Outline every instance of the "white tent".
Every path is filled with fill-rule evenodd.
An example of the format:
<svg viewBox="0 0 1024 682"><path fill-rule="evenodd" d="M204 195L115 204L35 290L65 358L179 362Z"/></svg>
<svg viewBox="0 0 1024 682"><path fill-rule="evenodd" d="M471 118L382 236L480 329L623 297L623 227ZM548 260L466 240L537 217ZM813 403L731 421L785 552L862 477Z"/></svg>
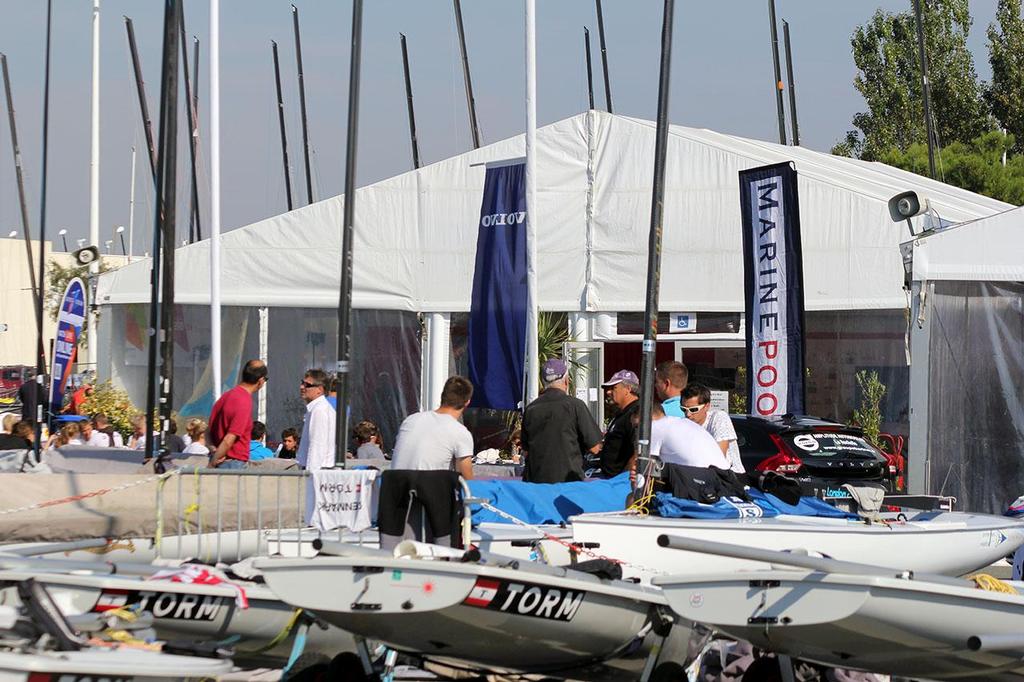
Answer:
<svg viewBox="0 0 1024 682"><path fill-rule="evenodd" d="M914 408L910 416L910 481L913 491L955 496L964 508L998 513L1024 492L1024 401L1020 388L1024 383L1024 208L1016 208L990 217L926 233L905 245L912 258L911 396Z"/></svg>
<svg viewBox="0 0 1024 682"><path fill-rule="evenodd" d="M1009 205L889 166L674 125L669 136L661 299L662 310L742 311L742 269L738 171L791 159L798 171L807 310L851 310L905 307L898 245L904 228L889 221L886 204L892 195L910 188L926 195L944 221L962 222L1004 211ZM538 130L538 205L539 300L541 309L571 311L634 311L643 310L655 131L655 123L591 110ZM468 311L485 162L523 156L523 136L517 136L359 189L355 215L354 300L355 308L447 312ZM343 198L339 196L228 232L222 238L222 301L227 306L337 307ZM176 302L186 304L208 304L208 240L181 248L176 255ZM149 262L142 260L101 277L97 298L101 304L140 303L149 299Z"/></svg>

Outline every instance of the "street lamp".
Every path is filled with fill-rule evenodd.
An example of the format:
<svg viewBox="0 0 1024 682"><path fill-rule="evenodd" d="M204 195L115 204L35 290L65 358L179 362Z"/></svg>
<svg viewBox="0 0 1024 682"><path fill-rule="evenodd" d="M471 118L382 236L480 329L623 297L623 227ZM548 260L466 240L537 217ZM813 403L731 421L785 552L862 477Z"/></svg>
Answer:
<svg viewBox="0 0 1024 682"><path fill-rule="evenodd" d="M67 252L68 250L66 239L67 229L61 229L58 234L61 237L64 251Z"/></svg>
<svg viewBox="0 0 1024 682"><path fill-rule="evenodd" d="M105 240L104 244L105 244L106 252L109 256L110 252L110 249L112 244L112 240Z"/></svg>
<svg viewBox="0 0 1024 682"><path fill-rule="evenodd" d="M122 249L122 255L125 256L127 255L127 251L125 243L124 236L125 227L122 225L117 227L116 232L119 236Z"/></svg>

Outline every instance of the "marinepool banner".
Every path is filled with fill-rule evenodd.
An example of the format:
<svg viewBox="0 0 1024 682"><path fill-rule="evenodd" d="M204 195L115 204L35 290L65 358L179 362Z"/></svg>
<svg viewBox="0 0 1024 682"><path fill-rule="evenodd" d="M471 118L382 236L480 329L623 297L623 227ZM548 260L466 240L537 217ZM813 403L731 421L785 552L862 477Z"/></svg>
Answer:
<svg viewBox="0 0 1024 682"><path fill-rule="evenodd" d="M739 173L743 233L748 412L764 416L804 413L804 302L797 173L791 162L745 170Z"/></svg>
<svg viewBox="0 0 1024 682"><path fill-rule="evenodd" d="M84 284L80 278L74 278L69 282L62 298L59 310L50 379L49 401L51 414L58 414L62 406L64 390L77 354L77 349L86 312L86 298Z"/></svg>
<svg viewBox="0 0 1024 682"><path fill-rule="evenodd" d="M521 161L502 165L495 164L487 166L478 233L468 335L468 376L474 385L473 406L509 410L517 409L523 398L527 311L527 222L525 188L525 164Z"/></svg>

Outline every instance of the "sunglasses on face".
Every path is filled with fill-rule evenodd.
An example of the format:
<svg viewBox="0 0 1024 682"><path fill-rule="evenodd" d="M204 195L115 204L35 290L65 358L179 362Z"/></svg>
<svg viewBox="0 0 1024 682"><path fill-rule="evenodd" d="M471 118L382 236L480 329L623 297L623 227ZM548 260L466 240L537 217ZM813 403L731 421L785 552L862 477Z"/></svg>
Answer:
<svg viewBox="0 0 1024 682"><path fill-rule="evenodd" d="M682 406L683 411L689 414L695 414L705 407L708 404L699 404L701 405L689 406Z"/></svg>
<svg viewBox="0 0 1024 682"><path fill-rule="evenodd" d="M321 386L320 384L308 382L306 381L302 381L301 386L308 389L309 388L317 387Z"/></svg>

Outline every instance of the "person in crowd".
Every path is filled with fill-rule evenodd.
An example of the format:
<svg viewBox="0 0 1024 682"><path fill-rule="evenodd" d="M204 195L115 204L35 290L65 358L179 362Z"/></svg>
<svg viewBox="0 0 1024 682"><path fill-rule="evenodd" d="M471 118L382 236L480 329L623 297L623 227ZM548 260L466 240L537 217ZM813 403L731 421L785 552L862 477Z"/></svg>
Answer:
<svg viewBox="0 0 1024 682"><path fill-rule="evenodd" d="M328 379L326 385L326 392L325 396L327 401L333 409L337 410L337 392L339 387L340 381L337 375L328 375Z"/></svg>
<svg viewBox="0 0 1024 682"><path fill-rule="evenodd" d="M472 460L474 445L472 436L461 421L463 413L471 401L474 388L467 378L457 375L449 378L443 386L440 406L435 410L422 411L409 416L401 424L392 456L391 469L423 471L440 470L455 470L467 481L473 478Z"/></svg>
<svg viewBox="0 0 1024 682"><path fill-rule="evenodd" d="M523 480L536 483L558 483L583 479L583 453L599 454L602 446L602 434L584 402L568 394L568 366L562 359L549 359L544 364L542 372L544 387L538 398L525 408L522 424L522 448L525 459Z"/></svg>
<svg viewBox="0 0 1024 682"><path fill-rule="evenodd" d="M123 436L114 429L105 413L96 413L92 419L93 432L88 444L103 447L115 447L120 448L124 447Z"/></svg>
<svg viewBox="0 0 1024 682"><path fill-rule="evenodd" d="M147 421L145 415L141 413L136 413L130 420L130 424L132 428L132 433L129 439L128 448L137 451L144 451L146 447L147 432Z"/></svg>
<svg viewBox="0 0 1024 682"><path fill-rule="evenodd" d="M75 415L82 415L82 406L88 398L92 396L94 389L92 384L86 383L72 393L66 405L62 408L61 412L66 414Z"/></svg>
<svg viewBox="0 0 1024 682"><path fill-rule="evenodd" d="M274 452L267 447L265 443L267 428L263 422L256 420L253 424L250 436L249 462L257 461L274 457Z"/></svg>
<svg viewBox="0 0 1024 682"><path fill-rule="evenodd" d="M382 439L377 426L374 422L367 420L362 420L353 428L353 434L356 447L355 459L369 459L382 460L386 457L383 451L382 444Z"/></svg>
<svg viewBox="0 0 1024 682"><path fill-rule="evenodd" d="M187 444L182 436L178 435L178 426L176 416L173 416L170 420L166 437L166 442L167 448L170 453L183 453L187 447Z"/></svg>
<svg viewBox="0 0 1024 682"><path fill-rule="evenodd" d="M295 459L299 445L299 432L294 428L288 427L281 432L281 441L275 453L275 457L283 459Z"/></svg>
<svg viewBox="0 0 1024 682"><path fill-rule="evenodd" d="M662 402L665 414L674 417L684 417L681 405L681 393L686 387L688 380L688 370L683 363L675 361L665 361L658 364L656 368L654 385L656 394Z"/></svg>
<svg viewBox="0 0 1024 682"><path fill-rule="evenodd" d="M639 412L639 379L633 371L624 369L613 374L611 378L602 385L608 399L616 408L616 412L607 427L600 453L601 473L603 477L611 478L630 468L630 463L633 458L636 438L633 415Z"/></svg>
<svg viewBox="0 0 1024 682"><path fill-rule="evenodd" d="M186 430L189 437L190 441L183 451L184 454L209 455L210 451L206 444L206 435L208 428L207 422L199 418L191 418L186 425Z"/></svg>
<svg viewBox="0 0 1024 682"><path fill-rule="evenodd" d="M729 461L731 470L739 474L745 473L745 468L741 460L735 429L729 416L725 411L711 407L711 392L704 384L692 384L687 387L682 394L682 407L688 419L701 426L712 435Z"/></svg>
<svg viewBox="0 0 1024 682"><path fill-rule="evenodd" d="M40 403L45 404L47 399L46 388L46 377L44 375L42 384L38 383L36 375L34 371L28 371L24 382L20 387L18 393L19 400L21 404L22 420L27 421L33 424L37 421L37 408Z"/></svg>
<svg viewBox="0 0 1024 682"><path fill-rule="evenodd" d="M296 460L300 466L311 471L333 467L335 460L336 438L336 409L332 408L326 397L329 375L321 369L310 369L304 375L300 385L300 397L307 403Z"/></svg>
<svg viewBox="0 0 1024 682"><path fill-rule="evenodd" d="M0 451L5 450L19 450L29 448L30 442L15 432L18 424L23 423L17 414L10 413L4 416L3 423L4 434L0 434ZM29 427L30 432L32 427Z"/></svg>
<svg viewBox="0 0 1024 682"><path fill-rule="evenodd" d="M52 449L72 445L85 445L81 438L81 426L76 422L71 422L65 424L52 436L47 444L47 449Z"/></svg>
<svg viewBox="0 0 1024 682"><path fill-rule="evenodd" d="M34 425L30 422L22 420L16 423L13 428L12 434L15 436L24 440L28 443L28 447L34 447L35 443L35 432Z"/></svg>
<svg viewBox="0 0 1024 682"><path fill-rule="evenodd" d="M209 443L214 450L211 456L211 466L224 469L240 469L245 467L249 459L250 441L253 421L252 416L253 395L264 387L268 379L268 370L266 364L260 360L254 359L247 362L243 368L240 383L222 395L213 406L210 417L208 433Z"/></svg>
<svg viewBox="0 0 1024 682"><path fill-rule="evenodd" d="M659 400L654 400L652 407L651 443L650 450L652 456L658 457L666 463L705 468L713 466L724 470L729 468L729 462L712 436L700 426L686 418L667 416L663 403Z"/></svg>

